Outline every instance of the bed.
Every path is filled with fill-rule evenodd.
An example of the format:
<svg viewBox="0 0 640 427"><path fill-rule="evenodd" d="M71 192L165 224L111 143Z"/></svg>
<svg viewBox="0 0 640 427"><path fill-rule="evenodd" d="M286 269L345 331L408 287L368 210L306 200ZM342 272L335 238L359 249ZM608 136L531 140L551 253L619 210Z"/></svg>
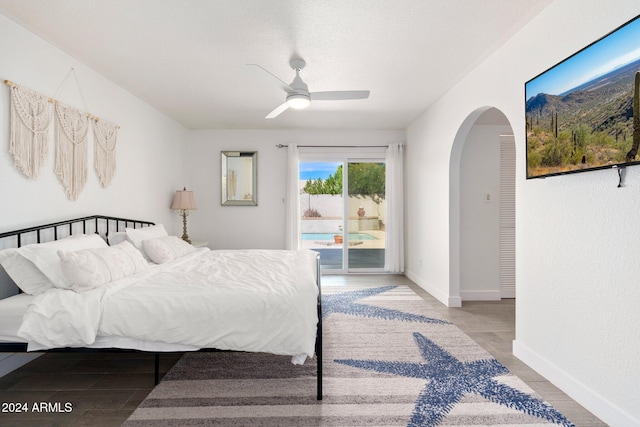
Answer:
<svg viewBox="0 0 640 427"><path fill-rule="evenodd" d="M159 380L159 354L163 352L204 351L231 351L260 352L291 356L292 363L299 364L314 356L317 360L317 400L322 399L322 339L319 255L313 251L259 250L234 250L224 251L193 247L175 236L169 236L163 226L151 222L96 215L27 228L0 234L0 352L61 351L143 351L156 353L156 384Z"/></svg>

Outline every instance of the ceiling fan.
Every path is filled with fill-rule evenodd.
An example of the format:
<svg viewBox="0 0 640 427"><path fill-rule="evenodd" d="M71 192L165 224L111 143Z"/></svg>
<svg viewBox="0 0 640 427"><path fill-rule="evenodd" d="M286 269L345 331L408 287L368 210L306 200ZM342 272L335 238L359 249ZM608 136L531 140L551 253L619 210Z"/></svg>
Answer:
<svg viewBox="0 0 640 427"><path fill-rule="evenodd" d="M299 74L306 64L304 60L299 58L292 58L290 61L290 67L297 73L294 79L289 85L276 76L262 67L256 64L246 64L251 68L260 72L260 74L268 78L272 84L275 84L286 92L286 97L285 102L278 106L264 118L271 119L276 117L289 108L298 109L303 109L309 106L312 101L365 99L369 97L370 91L366 90L354 91L333 91L309 92L307 84L301 78Z"/></svg>

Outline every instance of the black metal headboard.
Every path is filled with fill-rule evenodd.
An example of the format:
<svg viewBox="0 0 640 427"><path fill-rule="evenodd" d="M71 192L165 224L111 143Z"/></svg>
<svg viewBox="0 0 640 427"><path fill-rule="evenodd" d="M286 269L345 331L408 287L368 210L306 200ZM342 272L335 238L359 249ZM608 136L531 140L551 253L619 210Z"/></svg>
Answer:
<svg viewBox="0 0 640 427"><path fill-rule="evenodd" d="M43 243L49 241L58 240L74 234L84 234L97 233L107 241L110 233L123 231L127 228L139 228L154 225L154 222L98 215L73 219L67 220L0 233L0 250L7 248L18 248L25 244L36 243ZM0 266L0 300L21 291L8 277Z"/></svg>
<svg viewBox="0 0 640 427"><path fill-rule="evenodd" d="M4 240L15 236L15 243L12 247L21 247L23 243L23 236L30 236L35 237L35 240L29 243L41 243L43 238L42 234L48 230L52 233L52 237L45 240L59 240L59 232L61 229L65 231L63 238L73 234L83 233L81 234L94 233L108 237L110 232L117 232L123 230L128 227L137 228L154 225L153 222L98 215L94 215L73 219L6 232L0 233L0 239L4 244Z"/></svg>

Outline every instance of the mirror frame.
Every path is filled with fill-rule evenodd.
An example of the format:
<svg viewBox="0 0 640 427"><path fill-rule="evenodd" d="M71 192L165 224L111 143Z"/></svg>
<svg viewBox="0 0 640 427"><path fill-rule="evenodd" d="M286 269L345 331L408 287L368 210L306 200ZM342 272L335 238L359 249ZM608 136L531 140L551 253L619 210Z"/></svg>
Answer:
<svg viewBox="0 0 640 427"><path fill-rule="evenodd" d="M221 151L221 206L257 206L257 151ZM232 158L237 158L239 157L251 158L251 171L252 175L251 180L251 199L228 199L227 177L229 168L229 160Z"/></svg>

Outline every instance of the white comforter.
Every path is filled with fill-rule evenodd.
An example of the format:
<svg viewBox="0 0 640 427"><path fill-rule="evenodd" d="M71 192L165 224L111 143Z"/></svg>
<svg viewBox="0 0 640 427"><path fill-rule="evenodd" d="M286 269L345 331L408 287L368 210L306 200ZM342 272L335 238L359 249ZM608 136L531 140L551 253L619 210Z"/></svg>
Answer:
<svg viewBox="0 0 640 427"><path fill-rule="evenodd" d="M91 345L98 336L132 337L139 340L189 345L196 347L271 353L301 357L314 355L317 316L316 253L311 251L255 250L213 251L206 249L200 249L168 264L155 266L144 272L83 293L60 289L50 290L36 297L24 316L18 335L41 348L76 347Z"/></svg>

